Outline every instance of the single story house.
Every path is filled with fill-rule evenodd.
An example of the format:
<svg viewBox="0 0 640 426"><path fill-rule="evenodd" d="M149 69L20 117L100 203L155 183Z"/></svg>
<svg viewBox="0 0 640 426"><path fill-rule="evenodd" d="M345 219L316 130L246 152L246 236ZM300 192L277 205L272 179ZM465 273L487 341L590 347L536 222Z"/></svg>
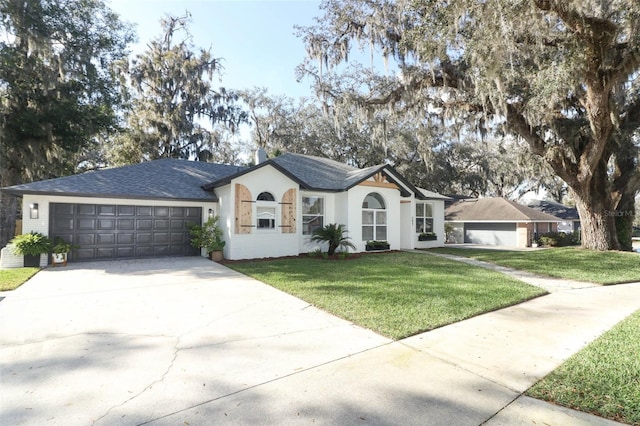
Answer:
<svg viewBox="0 0 640 426"><path fill-rule="evenodd" d="M575 207L569 207L554 201L536 200L532 200L526 204L529 207L544 213L550 214L559 218L561 221L558 225L558 231L561 232L571 233L580 231L581 230L579 213Z"/></svg>
<svg viewBox="0 0 640 426"><path fill-rule="evenodd" d="M551 232L557 232L557 226L561 220L556 217L519 204L504 198L497 197L493 198L465 199L456 202L447 207L445 211L445 222L452 225L453 230L449 242L519 247L528 247L540 235Z"/></svg>
<svg viewBox="0 0 640 426"><path fill-rule="evenodd" d="M190 246L189 226L202 223L210 216L219 215L226 243L224 254L227 259L244 259L296 255L322 248L310 241L313 230L330 223L344 224L357 251L364 251L368 240L387 240L391 249L427 248L444 245L444 196L416 188L391 166L381 165L360 169L325 158L286 153L278 157L261 161L252 168L174 159L164 159L2 188L4 192L22 197L23 217L23 232L37 231L54 238L58 236L80 247L71 254L70 260L114 259L171 256L206 255ZM435 241L417 241L421 231L436 233Z"/></svg>

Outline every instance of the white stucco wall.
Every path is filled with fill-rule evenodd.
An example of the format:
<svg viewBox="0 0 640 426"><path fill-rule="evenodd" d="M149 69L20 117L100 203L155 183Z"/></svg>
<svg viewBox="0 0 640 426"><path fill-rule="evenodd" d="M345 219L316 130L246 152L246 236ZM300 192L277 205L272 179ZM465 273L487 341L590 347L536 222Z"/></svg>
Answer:
<svg viewBox="0 0 640 426"><path fill-rule="evenodd" d="M365 251L366 242L362 237L362 204L366 196L370 193L377 192L382 196L385 202L387 215L387 240L390 244L390 248L396 250L401 248L401 228L402 224L400 206L401 195L397 189L365 186L355 186L348 191L348 203L349 209L347 226L352 243L357 247L357 251Z"/></svg>
<svg viewBox="0 0 640 426"><path fill-rule="evenodd" d="M437 235L437 240L431 241L418 241L418 233L415 232L415 203L412 212L413 215L412 220L414 224L412 228L415 248L427 248L440 247L444 246L446 238L445 229L444 212L445 208L443 200L424 200L426 201L419 200L418 202L424 202L432 205L433 223L433 232Z"/></svg>
<svg viewBox="0 0 640 426"><path fill-rule="evenodd" d="M299 185L271 166L267 165L232 180L231 184L226 186L217 192L220 199L221 215L228 226L228 233L229 237L225 249L225 257L229 259L245 259L288 256L299 254L299 237L301 230L299 225L300 220L296 219L296 233L281 233L281 206L276 203L276 227L272 230L261 230L253 227L250 234L235 234L235 184L240 183L250 190L253 201L262 192L270 192L274 197L277 203L281 202L285 192L291 188L296 188L299 197ZM256 207L254 203L252 217L255 224L256 218ZM300 217L300 204L298 204L296 215Z"/></svg>
<svg viewBox="0 0 640 426"><path fill-rule="evenodd" d="M332 223L343 223L338 221L336 213L337 209L336 200L338 194L334 193L314 191L301 191L298 195L298 200L297 223L301 225L298 233L299 237L299 253L306 253L314 251L318 249L325 251L327 250L327 244L322 245L316 242L310 242L311 235L303 235L302 230L303 219L302 206L302 197L323 197L324 201L324 225Z"/></svg>

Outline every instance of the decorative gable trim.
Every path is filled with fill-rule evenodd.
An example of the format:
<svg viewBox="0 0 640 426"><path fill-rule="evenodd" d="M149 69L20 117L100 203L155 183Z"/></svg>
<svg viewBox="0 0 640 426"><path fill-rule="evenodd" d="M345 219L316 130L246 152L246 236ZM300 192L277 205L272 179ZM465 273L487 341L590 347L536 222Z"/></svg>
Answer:
<svg viewBox="0 0 640 426"><path fill-rule="evenodd" d="M387 176L380 171L371 176L370 180L364 180L357 185L364 186L384 188L388 188L400 190L400 187L395 183L387 181Z"/></svg>

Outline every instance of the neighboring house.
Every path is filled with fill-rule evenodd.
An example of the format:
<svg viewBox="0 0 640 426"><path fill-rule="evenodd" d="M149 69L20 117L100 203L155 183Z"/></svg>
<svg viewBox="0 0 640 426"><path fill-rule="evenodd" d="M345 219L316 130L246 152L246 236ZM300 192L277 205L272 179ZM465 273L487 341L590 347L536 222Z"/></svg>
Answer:
<svg viewBox="0 0 640 426"><path fill-rule="evenodd" d="M578 212L576 208L563 205L554 201L533 200L526 204L529 207L539 211L545 213L558 217L561 221L558 225L558 231L569 233L580 231L580 220Z"/></svg>
<svg viewBox="0 0 640 426"><path fill-rule="evenodd" d="M414 187L388 164L359 169L328 159L288 153L250 167L241 167L183 160L166 159L8 187L1 190L23 198L23 232L37 231L52 237L59 236L81 247L72 254L72 260L110 259L203 254L190 246L189 225L203 222L210 216L219 214L226 244L224 252L227 259L243 259L295 255L321 248L310 240L313 230L330 223L344 224L357 251L364 251L367 240L387 240L391 249L427 248L444 245L444 201L447 197ZM417 241L421 230L435 232L436 241Z"/></svg>
<svg viewBox="0 0 640 426"><path fill-rule="evenodd" d="M521 247L528 247L537 236L550 232L557 232L557 226L560 221L557 217L544 213L503 198L491 198L469 199L457 201L446 208L445 215L445 221L453 226L453 243L471 243L476 244Z"/></svg>

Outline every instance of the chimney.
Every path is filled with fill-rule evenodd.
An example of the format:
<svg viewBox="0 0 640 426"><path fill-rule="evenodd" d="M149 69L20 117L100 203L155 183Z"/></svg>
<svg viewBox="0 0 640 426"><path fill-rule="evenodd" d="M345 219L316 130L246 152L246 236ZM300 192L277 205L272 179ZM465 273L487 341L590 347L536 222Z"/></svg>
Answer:
<svg viewBox="0 0 640 426"><path fill-rule="evenodd" d="M257 165L263 163L267 160L267 155L265 150L261 147L259 147L255 152L255 164Z"/></svg>

